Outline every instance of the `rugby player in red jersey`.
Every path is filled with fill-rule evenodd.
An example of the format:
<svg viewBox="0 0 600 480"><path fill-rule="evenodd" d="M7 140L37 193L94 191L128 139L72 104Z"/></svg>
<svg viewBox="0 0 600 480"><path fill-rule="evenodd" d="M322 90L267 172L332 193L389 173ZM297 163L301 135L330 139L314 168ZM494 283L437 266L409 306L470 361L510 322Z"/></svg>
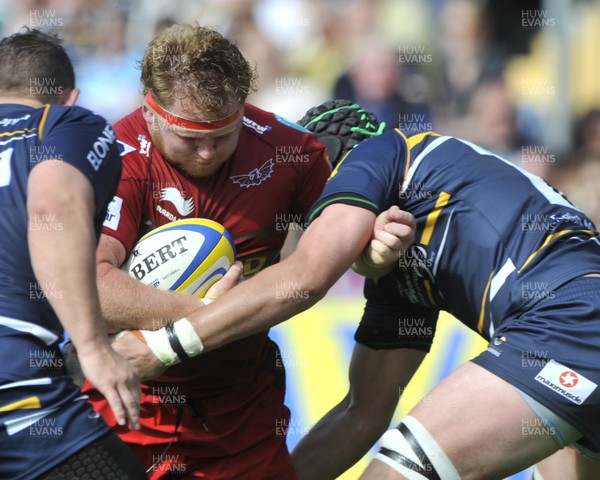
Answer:
<svg viewBox="0 0 600 480"><path fill-rule="evenodd" d="M244 275L249 276L276 262L292 221L301 224L321 192L331 171L324 147L309 131L245 102L254 87L255 73L236 46L215 31L197 26L172 26L150 43L142 62L144 105L116 123L115 130L122 147L123 171L121 181L106 218L97 256L98 281L102 307L111 331L138 329L158 329L204 305L195 297L152 289L139 283L120 270L137 240L149 230L178 219L204 217L222 223L232 234ZM289 411L284 404L285 372L277 363L278 348L263 331L196 359L191 359L165 371L161 377L142 385L141 430L134 432L117 424L105 400L86 383L85 387L98 411L137 455L153 480L185 471L186 476L213 479L279 479L296 478L284 437L277 434L276 426L289 420ZM239 273L241 265L234 265L232 275Z"/></svg>

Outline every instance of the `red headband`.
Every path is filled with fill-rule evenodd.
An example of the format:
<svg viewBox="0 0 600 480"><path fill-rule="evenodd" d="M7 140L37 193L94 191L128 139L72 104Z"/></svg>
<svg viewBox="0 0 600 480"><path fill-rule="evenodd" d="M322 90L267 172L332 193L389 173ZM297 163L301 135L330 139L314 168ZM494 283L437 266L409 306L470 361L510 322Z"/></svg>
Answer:
<svg viewBox="0 0 600 480"><path fill-rule="evenodd" d="M227 117L219 120L209 121L193 121L176 115L167 111L158 105L154 100L149 91L145 98L146 103L151 110L165 120L168 125L174 125L184 129L196 131L210 131L223 128L233 123L239 118L241 109L239 109Z"/></svg>

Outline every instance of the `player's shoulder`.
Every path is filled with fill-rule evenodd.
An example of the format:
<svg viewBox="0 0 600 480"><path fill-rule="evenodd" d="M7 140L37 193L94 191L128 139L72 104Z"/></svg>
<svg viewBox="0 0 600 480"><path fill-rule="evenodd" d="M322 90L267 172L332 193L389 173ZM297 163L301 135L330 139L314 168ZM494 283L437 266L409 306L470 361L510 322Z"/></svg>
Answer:
<svg viewBox="0 0 600 480"><path fill-rule="evenodd" d="M103 128L110 123L102 116L84 107L78 106L68 106L56 104L47 104L37 112L41 117L42 127L45 123L46 128L50 129L59 125L65 125L69 124L76 128L83 128L97 126Z"/></svg>
<svg viewBox="0 0 600 480"><path fill-rule="evenodd" d="M123 117L113 125L119 139L131 141L137 140L140 135L148 136L148 128L143 116L141 107L140 107Z"/></svg>
<svg viewBox="0 0 600 480"><path fill-rule="evenodd" d="M150 160L152 141L147 124L143 116L141 107L140 107L122 118L115 123L114 127L117 137L120 153L124 161L124 166L130 163L145 164Z"/></svg>
<svg viewBox="0 0 600 480"><path fill-rule="evenodd" d="M316 138L310 131L299 125L272 112L266 111L246 102L243 121L243 130L258 138L259 136L262 141L275 145L281 145L282 141L300 145L316 150L324 148Z"/></svg>
<svg viewBox="0 0 600 480"><path fill-rule="evenodd" d="M393 129L385 132L380 135L363 140L354 147L351 152L351 156L354 160L367 156L370 162L374 159L385 160L383 159L394 160L400 156L406 156L410 148L410 142L407 136L401 131L397 129Z"/></svg>

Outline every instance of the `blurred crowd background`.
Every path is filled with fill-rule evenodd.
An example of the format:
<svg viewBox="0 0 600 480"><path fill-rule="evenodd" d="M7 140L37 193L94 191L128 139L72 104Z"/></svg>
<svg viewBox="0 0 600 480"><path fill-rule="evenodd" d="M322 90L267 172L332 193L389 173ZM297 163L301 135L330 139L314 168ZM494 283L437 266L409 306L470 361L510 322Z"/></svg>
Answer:
<svg viewBox="0 0 600 480"><path fill-rule="evenodd" d="M434 130L478 143L550 181L596 221L600 220L600 5L598 0L89 0L1 0L0 5L0 31L4 37L24 25L58 33L65 40L76 66L77 80L83 92L79 102L115 121L140 104L139 71L136 66L153 35L174 22L197 23L215 28L237 43L247 58L256 65L260 76L259 89L250 100L259 106L297 121L309 107L331 97L355 99L393 128L408 130Z"/></svg>
<svg viewBox="0 0 600 480"><path fill-rule="evenodd" d="M249 101L297 122L309 108L329 98L345 98L357 101L392 127L410 131L433 130L475 142L549 181L600 225L600 0L75 0L0 0L0 32L4 37L26 26L59 33L74 61L78 85L83 91L78 103L103 115L114 122L141 104L138 63L150 39L172 23L197 23L214 28L235 41L259 72L259 89ZM273 333L283 346L283 360L289 372L288 402L295 416L297 434L289 432L290 446L345 393L346 367L353 344L352 335L362 311L361 280L350 272L340 280L327 299L303 317L302 324L290 322ZM451 341L437 345L416 384L426 392L455 366L481 350L485 345L445 319L440 327ZM352 303L335 300L352 295ZM357 478L355 472L343 478Z"/></svg>

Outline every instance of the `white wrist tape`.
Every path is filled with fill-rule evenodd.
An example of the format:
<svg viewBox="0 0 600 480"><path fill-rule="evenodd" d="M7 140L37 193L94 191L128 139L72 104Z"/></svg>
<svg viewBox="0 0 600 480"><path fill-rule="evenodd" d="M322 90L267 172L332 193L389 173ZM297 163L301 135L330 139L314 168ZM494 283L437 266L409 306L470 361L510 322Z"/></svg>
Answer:
<svg viewBox="0 0 600 480"><path fill-rule="evenodd" d="M203 352L204 346L200 338L187 318L182 318L173 324L175 333L188 357L193 357Z"/></svg>
<svg viewBox="0 0 600 480"><path fill-rule="evenodd" d="M181 362L181 360L171 346L166 328L162 328L158 330L140 330L140 332L146 341L147 345L154 355L160 360L163 365L168 366L174 365Z"/></svg>
<svg viewBox="0 0 600 480"><path fill-rule="evenodd" d="M139 331L144 337L148 346L152 352L164 365L169 366L179 363L186 358L198 355L205 349L200 338L187 318L183 318L171 325L155 331L143 330Z"/></svg>
<svg viewBox="0 0 600 480"><path fill-rule="evenodd" d="M208 305L214 302L214 299L204 297L199 300L206 305Z"/></svg>

